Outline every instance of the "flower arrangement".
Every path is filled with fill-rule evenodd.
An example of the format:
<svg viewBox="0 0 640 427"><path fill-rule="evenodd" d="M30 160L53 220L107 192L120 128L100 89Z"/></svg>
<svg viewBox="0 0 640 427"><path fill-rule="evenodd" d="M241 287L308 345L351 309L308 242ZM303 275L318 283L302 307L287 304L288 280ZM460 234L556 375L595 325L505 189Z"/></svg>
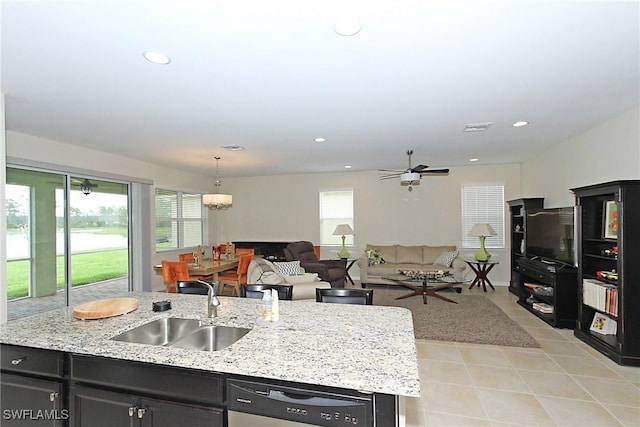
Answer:
<svg viewBox="0 0 640 427"><path fill-rule="evenodd" d="M382 257L378 248L375 249L371 249L366 251L365 252L368 258L368 263L369 265L380 264L384 263L385 261Z"/></svg>

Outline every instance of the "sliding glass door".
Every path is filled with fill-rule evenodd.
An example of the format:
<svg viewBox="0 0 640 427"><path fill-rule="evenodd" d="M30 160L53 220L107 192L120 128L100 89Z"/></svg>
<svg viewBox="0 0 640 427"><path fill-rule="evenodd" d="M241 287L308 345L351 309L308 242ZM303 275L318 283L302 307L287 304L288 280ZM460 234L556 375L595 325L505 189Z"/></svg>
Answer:
<svg viewBox="0 0 640 427"><path fill-rule="evenodd" d="M64 174L7 167L6 202L7 228L6 232L7 254L7 284L8 318L13 319L34 313L107 297L129 290L129 184L98 180Z"/></svg>

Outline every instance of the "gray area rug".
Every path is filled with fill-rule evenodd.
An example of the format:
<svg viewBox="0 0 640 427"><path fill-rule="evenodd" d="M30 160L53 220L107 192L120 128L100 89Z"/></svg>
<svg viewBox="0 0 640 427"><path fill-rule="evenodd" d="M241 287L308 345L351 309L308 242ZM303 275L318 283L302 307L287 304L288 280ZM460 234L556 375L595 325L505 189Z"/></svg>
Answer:
<svg viewBox="0 0 640 427"><path fill-rule="evenodd" d="M421 295L395 301L396 297L405 294L410 291L404 290L393 291L384 289L374 288L374 305L394 306L407 308L412 312L415 338L424 339L507 346L524 347L541 347L535 339L491 301L483 296L469 295L461 295L454 292L443 292L442 295L459 303L457 304L450 303L429 296L425 306Z"/></svg>

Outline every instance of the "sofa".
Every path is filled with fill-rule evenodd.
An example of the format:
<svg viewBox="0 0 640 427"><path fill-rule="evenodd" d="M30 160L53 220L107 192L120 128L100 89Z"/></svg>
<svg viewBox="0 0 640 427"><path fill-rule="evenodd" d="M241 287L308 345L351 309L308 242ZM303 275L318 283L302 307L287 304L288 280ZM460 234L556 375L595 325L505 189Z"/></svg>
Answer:
<svg viewBox="0 0 640 427"><path fill-rule="evenodd" d="M441 271L451 273L457 280L462 280L469 269L465 261L460 258L456 246L414 246L392 245L375 245L367 244L364 253L357 261L360 271L360 281L363 288L368 284L398 285L394 281L383 279L384 276L398 274L402 271Z"/></svg>
<svg viewBox="0 0 640 427"><path fill-rule="evenodd" d="M306 272L300 265L299 261L289 262L271 262L262 258L256 257L250 261L247 273L247 283L254 284L289 284L293 285L292 292L292 300L316 299L316 288L321 288L326 289L331 288L331 284L325 281L321 281L316 273Z"/></svg>

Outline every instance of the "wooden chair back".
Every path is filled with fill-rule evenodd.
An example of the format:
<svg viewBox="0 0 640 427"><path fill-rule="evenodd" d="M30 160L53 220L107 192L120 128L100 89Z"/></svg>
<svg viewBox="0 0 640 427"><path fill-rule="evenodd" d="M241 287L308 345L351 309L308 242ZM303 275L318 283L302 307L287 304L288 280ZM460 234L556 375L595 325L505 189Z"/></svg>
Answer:
<svg viewBox="0 0 640 427"><path fill-rule="evenodd" d="M183 261L172 261L164 260L161 262L162 268L163 281L167 292L176 293L176 282L180 280L181 281L186 281L190 279L187 262Z"/></svg>

